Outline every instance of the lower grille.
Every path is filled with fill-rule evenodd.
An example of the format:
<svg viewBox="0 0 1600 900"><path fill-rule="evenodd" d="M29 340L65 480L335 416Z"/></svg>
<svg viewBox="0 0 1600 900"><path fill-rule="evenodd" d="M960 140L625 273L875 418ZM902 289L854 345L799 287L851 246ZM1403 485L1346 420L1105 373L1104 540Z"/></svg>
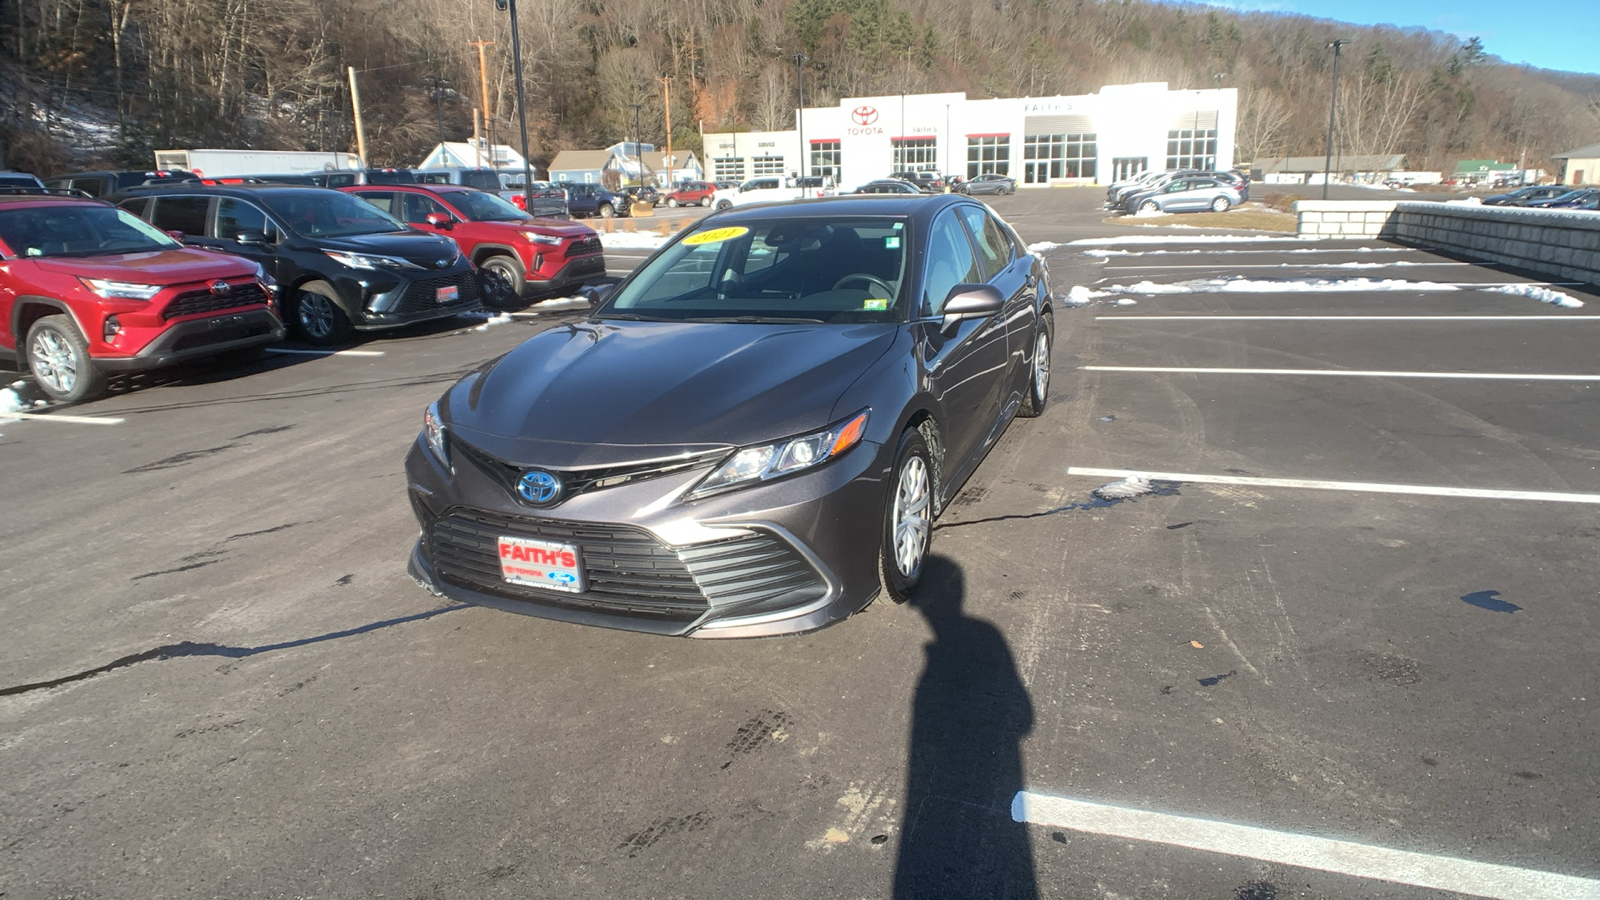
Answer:
<svg viewBox="0 0 1600 900"><path fill-rule="evenodd" d="M674 551L640 528L532 518L456 508L427 527L427 546L438 576L445 582L507 598L549 606L662 621L690 622L704 614L713 602L747 604L792 596L795 603L822 597L827 589L813 568L785 542L769 534L758 534ZM590 586L583 594L570 594L507 583L501 577L497 539L503 535L577 544Z"/></svg>
<svg viewBox="0 0 1600 900"><path fill-rule="evenodd" d="M415 313L467 304L478 299L478 281L470 271L456 274L417 279L409 284L403 297L390 312L397 314ZM454 285L458 290L456 299L441 304L438 299L438 289Z"/></svg>
<svg viewBox="0 0 1600 900"><path fill-rule="evenodd" d="M185 292L174 297L163 310L162 317L167 320L183 316L211 313L240 308L268 305L267 295L260 285L253 283L233 285L227 293L217 294L208 289Z"/></svg>
<svg viewBox="0 0 1600 900"><path fill-rule="evenodd" d="M177 351L218 344L269 334L272 330L271 326L263 322L230 324L224 327L210 329L185 335L173 342L170 349Z"/></svg>

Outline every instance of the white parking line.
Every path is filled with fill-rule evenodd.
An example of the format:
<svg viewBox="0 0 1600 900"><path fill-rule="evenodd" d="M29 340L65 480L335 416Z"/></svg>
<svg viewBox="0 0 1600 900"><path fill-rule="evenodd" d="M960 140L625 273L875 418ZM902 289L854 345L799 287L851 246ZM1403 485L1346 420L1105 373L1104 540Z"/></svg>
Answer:
<svg viewBox="0 0 1600 900"><path fill-rule="evenodd" d="M0 413L0 422L12 419L49 421L77 424L108 425L121 424L126 420L122 418L110 417L93 417L58 414L22 412Z"/></svg>
<svg viewBox="0 0 1600 900"><path fill-rule="evenodd" d="M385 356L385 351L357 350L340 350L336 351L282 348L267 348L265 352L283 354L293 354L327 356L378 357Z"/></svg>
<svg viewBox="0 0 1600 900"><path fill-rule="evenodd" d="M1364 878L1502 900L1593 900L1600 897L1600 880L1513 867L1177 815L1152 812L1020 791L1012 801L1012 819L1019 822L1199 850Z"/></svg>
<svg viewBox="0 0 1600 900"><path fill-rule="evenodd" d="M1248 375L1328 376L1390 378L1426 378L1472 380L1586 382L1600 382L1600 375L1570 374L1535 374L1387 371L1239 368L1099 366L1082 366L1081 370L1092 371L1130 373Z"/></svg>
<svg viewBox="0 0 1600 900"><path fill-rule="evenodd" d="M1149 270L1197 269L1215 269L1220 268L1237 269L1286 268L1315 269L1365 269L1399 267L1471 266L1478 264L1464 262L1438 262L1402 261L1393 263L1363 263L1359 265L1348 265L1341 263L1312 263L1236 264L1232 263L1117 266L1109 265L1105 268L1106 272Z"/></svg>
<svg viewBox="0 0 1600 900"><path fill-rule="evenodd" d="M1588 315L1490 315L1428 316L1406 315L1376 316L1308 316L1274 315L1103 315L1095 317L1096 321L1105 320L1130 322L1135 321L1264 321L1375 322L1415 321L1426 322L1478 322L1487 323L1510 322L1600 321L1600 316Z"/></svg>
<svg viewBox="0 0 1600 900"><path fill-rule="evenodd" d="M1331 481L1318 480L1169 472L1083 467L1068 467L1067 475L1102 478L1141 478L1157 481L1293 488L1301 489L1469 498L1600 504L1600 494L1443 487L1443 486Z"/></svg>

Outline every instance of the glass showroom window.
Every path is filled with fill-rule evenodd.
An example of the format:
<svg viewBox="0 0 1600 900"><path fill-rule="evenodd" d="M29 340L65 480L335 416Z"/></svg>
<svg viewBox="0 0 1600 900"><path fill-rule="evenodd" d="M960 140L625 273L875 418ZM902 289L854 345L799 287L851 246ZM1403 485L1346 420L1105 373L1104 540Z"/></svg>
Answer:
<svg viewBox="0 0 1600 900"><path fill-rule="evenodd" d="M745 181L745 160L741 158L714 158L713 163L715 181Z"/></svg>
<svg viewBox="0 0 1600 900"><path fill-rule="evenodd" d="M892 139L894 171L924 171L937 172L937 138L896 138Z"/></svg>
<svg viewBox="0 0 1600 900"><path fill-rule="evenodd" d="M1186 129L1169 131L1167 145L1167 170L1185 169L1210 170L1214 168L1217 150L1217 129Z"/></svg>
<svg viewBox="0 0 1600 900"><path fill-rule="evenodd" d="M983 174L1009 175L1010 149L1009 135L997 136L969 136L967 154L967 178L971 179Z"/></svg>
<svg viewBox="0 0 1600 900"><path fill-rule="evenodd" d="M784 158L780 156L758 156L753 159L753 176L757 177L765 175L783 175L785 171Z"/></svg>
<svg viewBox="0 0 1600 900"><path fill-rule="evenodd" d="M810 175L832 177L837 181L842 164L841 141L812 141L810 151Z"/></svg>

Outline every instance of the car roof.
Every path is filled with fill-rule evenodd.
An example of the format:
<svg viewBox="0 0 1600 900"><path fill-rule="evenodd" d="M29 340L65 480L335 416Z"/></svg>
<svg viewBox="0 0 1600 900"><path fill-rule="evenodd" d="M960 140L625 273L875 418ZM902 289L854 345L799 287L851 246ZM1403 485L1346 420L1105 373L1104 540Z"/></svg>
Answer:
<svg viewBox="0 0 1600 900"><path fill-rule="evenodd" d="M723 225L768 218L774 209L783 209L787 215L811 218L842 218L858 216L902 216L919 220L929 219L947 207L976 203L956 194L875 194L803 199L794 201L750 204L717 212L707 217Z"/></svg>
<svg viewBox="0 0 1600 900"><path fill-rule="evenodd" d="M138 185L117 192L117 197L150 196L169 196L184 193L196 193L221 196L245 197L267 195L279 195L286 196L309 193L319 194L326 192L343 193L333 189L305 185L270 183L257 183L214 185L196 181L153 185Z"/></svg>
<svg viewBox="0 0 1600 900"><path fill-rule="evenodd" d="M58 194L30 193L19 193L17 194L0 194L0 207L16 208L21 207L56 206L107 206L111 204L95 199Z"/></svg>
<svg viewBox="0 0 1600 900"><path fill-rule="evenodd" d="M350 185L339 188L340 192L353 193L375 191L387 191L400 190L412 192L424 192L438 194L471 192L482 193L487 192L466 185L448 184L417 183L415 184L378 184Z"/></svg>

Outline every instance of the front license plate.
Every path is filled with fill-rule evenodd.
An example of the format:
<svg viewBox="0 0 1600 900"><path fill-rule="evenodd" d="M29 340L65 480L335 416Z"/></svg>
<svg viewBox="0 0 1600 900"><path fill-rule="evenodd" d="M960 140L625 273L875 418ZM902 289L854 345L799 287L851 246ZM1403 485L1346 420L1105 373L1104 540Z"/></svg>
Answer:
<svg viewBox="0 0 1600 900"><path fill-rule="evenodd" d="M438 303L444 304L454 302L459 298L459 287L454 285L437 288L436 297Z"/></svg>
<svg viewBox="0 0 1600 900"><path fill-rule="evenodd" d="M497 541L503 580L509 583L565 592L578 593L587 589L579 551L577 545L507 536L500 536Z"/></svg>

